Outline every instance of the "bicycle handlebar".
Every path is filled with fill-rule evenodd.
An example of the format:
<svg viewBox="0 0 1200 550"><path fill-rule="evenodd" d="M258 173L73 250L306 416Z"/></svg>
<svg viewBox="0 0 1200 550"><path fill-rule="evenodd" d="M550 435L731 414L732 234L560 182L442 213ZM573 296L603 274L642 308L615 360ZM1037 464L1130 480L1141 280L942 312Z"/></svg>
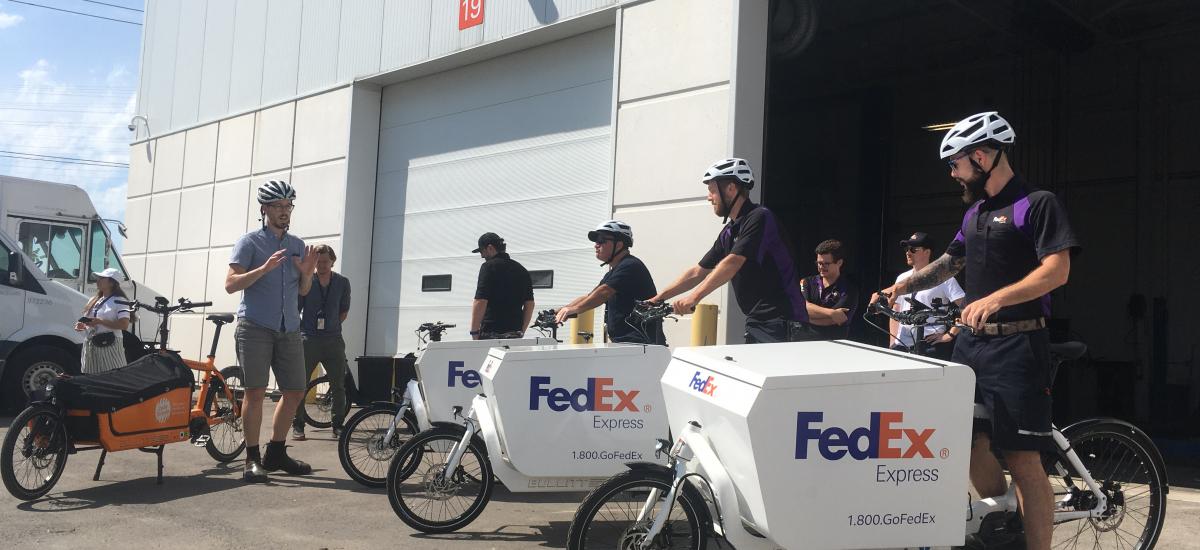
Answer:
<svg viewBox="0 0 1200 550"><path fill-rule="evenodd" d="M927 305L916 302L914 308L903 312L891 308L885 300L880 300L871 304L868 310L881 314L905 325L926 327L931 326L943 326L949 328L957 327L969 330L971 328L958 322L961 312L960 308L952 302L942 303L940 299L935 299L932 305Z"/></svg>
<svg viewBox="0 0 1200 550"><path fill-rule="evenodd" d="M155 305L152 305L137 301L117 300L113 300L116 304L128 307L133 310L142 309L162 315L169 314L180 310L187 311L196 308L209 307L213 305L212 301L202 302L191 302L185 298L180 298L177 305L169 306L165 298L160 298Z"/></svg>
<svg viewBox="0 0 1200 550"><path fill-rule="evenodd" d="M667 318L674 314L674 309L670 303L664 302L637 301L633 310L629 316L630 320L642 324Z"/></svg>

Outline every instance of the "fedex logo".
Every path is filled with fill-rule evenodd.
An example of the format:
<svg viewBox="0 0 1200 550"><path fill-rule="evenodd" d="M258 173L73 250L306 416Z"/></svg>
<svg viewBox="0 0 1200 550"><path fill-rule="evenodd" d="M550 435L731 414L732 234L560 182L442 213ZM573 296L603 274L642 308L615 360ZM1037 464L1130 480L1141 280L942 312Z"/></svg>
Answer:
<svg viewBox="0 0 1200 550"><path fill-rule="evenodd" d="M464 361L450 361L448 369L448 387L456 387L456 381L461 380L462 387L471 388L478 387L481 383L481 379L480 375L476 370L466 369Z"/></svg>
<svg viewBox="0 0 1200 550"><path fill-rule="evenodd" d="M818 428L812 425L823 421L823 412L797 412L795 459L808 459L809 443L815 441L822 457L828 460L839 460L848 453L854 460L886 458L891 459L932 458L933 454L928 447L928 441L936 429L931 428L920 430L895 426L903 421L903 412L871 412L869 425L848 431L839 427Z"/></svg>
<svg viewBox="0 0 1200 550"><path fill-rule="evenodd" d="M637 390L628 391L611 389L613 378L588 378L586 387L573 390L550 387L551 376L532 376L530 383L530 393L529 410L539 410L543 398L551 410L561 412L570 408L578 412L588 411L607 412L617 412L621 411L640 412L632 400L641 392Z"/></svg>
<svg viewBox="0 0 1200 550"><path fill-rule="evenodd" d="M696 371L689 386L694 390L712 397L717 386L714 382L714 376L708 376L707 379L701 379L701 373Z"/></svg>

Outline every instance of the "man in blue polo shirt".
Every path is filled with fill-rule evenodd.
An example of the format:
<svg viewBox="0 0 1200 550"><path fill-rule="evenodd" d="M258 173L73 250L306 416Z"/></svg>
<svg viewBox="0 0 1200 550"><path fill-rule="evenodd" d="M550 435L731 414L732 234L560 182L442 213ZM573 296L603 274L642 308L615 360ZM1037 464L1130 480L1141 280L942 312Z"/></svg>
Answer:
<svg viewBox="0 0 1200 550"><path fill-rule="evenodd" d="M306 247L302 239L287 233L296 195L294 189L286 182L273 180L262 185L257 193L264 224L262 228L243 235L234 245L225 284L227 293L242 291L235 337L237 354L244 373L245 394L242 406L242 417L247 453L242 480L251 483L267 482L267 471L283 470L294 475L311 474L311 466L288 456L285 447L286 432L305 391L303 348L299 331L300 319L297 298L309 292L317 256L311 246ZM259 443L263 404L270 371L274 372L282 397L274 413L271 438L264 455L260 455Z"/></svg>
<svg viewBox="0 0 1200 550"><path fill-rule="evenodd" d="M697 265L689 269L651 300L658 302L665 301L686 292L692 291L672 304L677 314L689 314L702 299L726 283L731 283L734 295L746 319L745 343L785 342L793 339L799 326L808 322L806 303L799 289L799 279L785 232L772 212L750 201L749 194L755 182L749 162L739 158L731 158L716 162L704 174L701 181L708 187L708 198L717 216L729 220L708 252Z"/></svg>

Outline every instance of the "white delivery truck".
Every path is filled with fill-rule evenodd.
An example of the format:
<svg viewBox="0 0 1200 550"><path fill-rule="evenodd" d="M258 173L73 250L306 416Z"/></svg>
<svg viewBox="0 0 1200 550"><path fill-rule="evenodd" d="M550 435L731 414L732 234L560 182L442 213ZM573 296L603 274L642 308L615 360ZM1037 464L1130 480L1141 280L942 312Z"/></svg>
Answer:
<svg viewBox="0 0 1200 550"><path fill-rule="evenodd" d="M5 293L0 323L0 379L5 408L21 407L31 386L54 372L78 372L80 338L72 329L73 322L79 317L89 295L97 290L91 273L112 267L127 275L121 286L129 298L151 304L159 294L137 281L128 280L127 272L113 244L107 221L100 218L86 192L79 186L4 176L0 176L0 233L6 234L5 247L24 256L30 273L27 277L14 270L0 282ZM129 331L145 342L154 338L155 326L152 319L149 323L134 322ZM24 280L28 288L22 287L20 305L9 306L10 300L17 300L18 289L10 283L11 275ZM75 292L61 293L58 286L64 286ZM45 351L37 358L30 348Z"/></svg>

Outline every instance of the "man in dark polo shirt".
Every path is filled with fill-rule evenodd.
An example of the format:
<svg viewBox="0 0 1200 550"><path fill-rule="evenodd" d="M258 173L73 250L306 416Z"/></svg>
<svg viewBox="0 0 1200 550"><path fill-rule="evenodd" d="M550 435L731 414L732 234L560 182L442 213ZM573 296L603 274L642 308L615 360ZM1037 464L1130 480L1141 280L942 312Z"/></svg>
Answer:
<svg viewBox="0 0 1200 550"><path fill-rule="evenodd" d="M1050 549L1054 498L1039 452L1056 450L1051 434L1051 380L1048 334L1044 324L1049 312L1049 292L1067 283L1072 255L1081 248L1062 206L1052 193L1035 188L1013 172L1006 153L1015 142L1015 131L996 111L971 115L957 124L943 138L940 154L963 191L964 202L971 205L956 236L942 257L880 294L894 302L897 296L932 288L966 268L966 306L961 315L962 323L972 328L958 336L951 361L969 365L976 373L975 402L988 410L990 418L975 420L970 479L982 497L1000 496L1007 490L1003 471L995 455L1003 455L1019 494L1027 549Z"/></svg>
<svg viewBox="0 0 1200 550"><path fill-rule="evenodd" d="M731 158L716 162L704 174L701 181L708 187L708 198L716 215L729 220L708 252L697 265L689 269L651 300L662 302L689 291L692 291L672 304L677 314L689 314L702 299L728 282L732 284L733 294L746 319L745 343L787 342L794 337L797 325L805 324L808 320L804 299L799 288L799 278L785 234L773 213L764 207L751 202L748 195L754 184L752 169L745 159Z"/></svg>
<svg viewBox="0 0 1200 550"><path fill-rule="evenodd" d="M472 308L471 328L470 333L473 339L502 339L521 338L530 324L535 306L530 275L522 265L509 257L504 240L496 234L489 232L479 237L477 249L471 251L479 254L485 261L479 272L476 291Z"/></svg>
<svg viewBox="0 0 1200 550"><path fill-rule="evenodd" d="M331 246L323 244L314 248L317 255L316 272L311 274L312 284L308 292L300 297L301 322L300 327L304 350L305 380L309 380L318 363L322 365L330 380L330 390L333 396L332 429L334 437L339 436L343 424L346 407L345 378L346 369L345 344L342 334L342 325L350 311L351 287L349 279L332 270L337 257ZM293 426L292 439L296 441L305 440L303 401L297 408Z"/></svg>
<svg viewBox="0 0 1200 550"><path fill-rule="evenodd" d="M638 301L648 300L656 294L655 285L649 271L641 260L629 253L634 241L631 226L619 220L607 220L588 233L588 239L594 243L596 258L609 268L597 286L589 293L579 297L557 311L556 318L562 324L570 317L605 304L605 325L608 337L612 342L666 345L661 320L636 328L626 321Z"/></svg>
<svg viewBox="0 0 1200 550"><path fill-rule="evenodd" d="M834 238L820 243L815 250L818 274L800 280L801 290L807 302L806 306L810 321L806 340L825 340L844 339L849 337L849 330L857 310L859 295L857 286L841 274L844 263L844 252L842 243Z"/></svg>

